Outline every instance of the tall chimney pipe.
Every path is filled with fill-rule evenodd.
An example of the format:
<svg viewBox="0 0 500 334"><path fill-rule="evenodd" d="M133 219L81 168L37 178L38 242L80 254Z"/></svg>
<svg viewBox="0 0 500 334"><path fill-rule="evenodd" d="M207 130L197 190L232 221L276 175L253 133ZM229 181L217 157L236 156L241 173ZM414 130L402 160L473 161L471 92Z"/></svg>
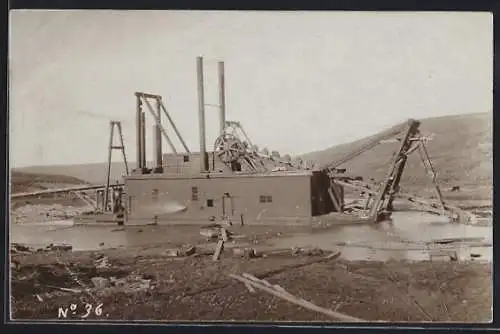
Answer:
<svg viewBox="0 0 500 334"><path fill-rule="evenodd" d="M160 124L156 124L155 129L153 133L155 133L155 151L156 163L155 165L157 172L162 172L163 163L162 150L162 134L160 128ZM157 99L156 103L157 113L158 120L161 120L161 103L160 99Z"/></svg>
<svg viewBox="0 0 500 334"><path fill-rule="evenodd" d="M225 79L224 66L224 62L220 61L218 62L219 82L219 95L220 117L220 131L221 135L224 132L226 120L226 115L225 94Z"/></svg>
<svg viewBox="0 0 500 334"><path fill-rule="evenodd" d="M142 121L141 117L142 109L142 102L140 97L137 93L136 96L136 149L136 159L137 169L141 169L143 168L142 163L142 151L141 153L142 147L142 127L141 125Z"/></svg>
<svg viewBox="0 0 500 334"><path fill-rule="evenodd" d="M203 57L197 57L197 74L198 98L199 120L199 126L200 146L200 150L201 172L205 172L209 170L208 161L208 156L206 150L206 136L205 113L204 88Z"/></svg>
<svg viewBox="0 0 500 334"><path fill-rule="evenodd" d="M141 113L141 145L142 143L141 152L142 153L141 162L142 168L146 168L146 138L145 119L145 113L143 110Z"/></svg>

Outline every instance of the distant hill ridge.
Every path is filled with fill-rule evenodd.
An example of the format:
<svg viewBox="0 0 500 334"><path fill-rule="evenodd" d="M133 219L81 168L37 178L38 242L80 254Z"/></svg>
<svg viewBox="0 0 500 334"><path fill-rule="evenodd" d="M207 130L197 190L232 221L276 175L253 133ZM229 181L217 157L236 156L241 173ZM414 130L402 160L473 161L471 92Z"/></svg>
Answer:
<svg viewBox="0 0 500 334"><path fill-rule="evenodd" d="M66 184L70 185L77 184L85 184L86 182L82 180L75 177L63 175L51 174L39 174L15 171L12 171L11 176L11 189L12 193L26 192L36 190L48 188L47 185L50 184Z"/></svg>
<svg viewBox="0 0 500 334"><path fill-rule="evenodd" d="M492 113L487 113L462 115L446 116L420 120L421 124L420 129L423 135L434 135L433 140L425 144L437 173L439 183L445 185L455 185L475 187L492 187L493 166L492 161ZM393 153L397 148L398 143L386 143L378 146L374 149L366 152L343 165L353 174L382 181L385 176ZM409 157L401 182L402 187L420 187L431 182L425 172L419 156L417 151ZM367 138L304 155L305 158L315 160L322 164L339 159L347 153L363 145Z"/></svg>

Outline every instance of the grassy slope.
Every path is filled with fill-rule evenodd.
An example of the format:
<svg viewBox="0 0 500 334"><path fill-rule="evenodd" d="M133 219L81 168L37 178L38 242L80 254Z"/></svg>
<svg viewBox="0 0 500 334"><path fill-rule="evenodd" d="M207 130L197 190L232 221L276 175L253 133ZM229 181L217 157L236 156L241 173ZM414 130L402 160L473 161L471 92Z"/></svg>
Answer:
<svg viewBox="0 0 500 334"><path fill-rule="evenodd" d="M48 184L82 184L86 183L80 179L70 176L60 175L37 174L15 171L12 171L11 178L11 187L12 193L24 192L32 190L45 189Z"/></svg>
<svg viewBox="0 0 500 334"><path fill-rule="evenodd" d="M421 120L420 129L423 135L434 134L434 139L426 144L427 149L437 173L439 183L448 186L456 185L474 187L491 188L493 171L492 160L492 114L488 113L441 117ZM386 143L362 154L344 165L349 170L354 174L382 181L387 171L388 165L393 153L397 148L398 143ZM425 173L419 156L417 152L410 156L400 185L407 188L420 187L429 184L430 180ZM338 159L363 143L365 138L352 143L332 147L322 151L309 153L304 157L324 163Z"/></svg>
<svg viewBox="0 0 500 334"><path fill-rule="evenodd" d="M448 116L421 120L421 130L424 135L435 134L434 140L426 145L437 172L440 183L446 185L477 186L492 187L492 113L454 116ZM390 159L397 144L389 143L380 146L361 155L345 165L352 173L368 178L372 177L378 180L383 179ZM106 164L101 162L95 164L48 166L37 166L18 169L19 171L37 173L68 175L93 183L104 183ZM429 180L425 174L417 154L410 157L402 182L402 186L420 186L429 184ZM323 163L331 161L356 148L363 140L332 147L320 152L313 152L304 156L303 158L317 160ZM117 162L112 165L112 180L118 180L124 172L123 163ZM135 163L130 163L132 169Z"/></svg>
<svg viewBox="0 0 500 334"><path fill-rule="evenodd" d="M24 172L42 174L54 174L71 176L93 184L104 184L107 165L106 163L93 163L89 164L65 165L43 166L35 166L19 168L15 170ZM112 162L111 175L112 182L119 180L125 173L125 169L122 162ZM132 169L135 165L135 163L129 163L129 169Z"/></svg>

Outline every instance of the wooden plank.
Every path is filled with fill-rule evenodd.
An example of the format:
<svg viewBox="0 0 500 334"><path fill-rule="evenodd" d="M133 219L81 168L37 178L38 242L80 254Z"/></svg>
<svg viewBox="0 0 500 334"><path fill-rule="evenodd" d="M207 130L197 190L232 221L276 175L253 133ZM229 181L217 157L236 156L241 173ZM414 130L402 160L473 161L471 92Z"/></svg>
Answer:
<svg viewBox="0 0 500 334"><path fill-rule="evenodd" d="M365 320L347 315L328 309L318 306L306 300L298 298L287 292L283 289L277 290L279 289L272 288L261 283L237 275L231 274L230 277L239 281L245 284L266 292L300 306L313 311L324 314L334 319L339 320L345 322L366 322Z"/></svg>
<svg viewBox="0 0 500 334"><path fill-rule="evenodd" d="M83 186L79 186L62 188L52 189L41 190L37 191L20 193L11 194L11 198L18 198L41 195L50 194L81 191L92 190L103 189L107 186L103 185L85 185ZM123 182L118 184L110 185L111 188L120 187L124 186Z"/></svg>
<svg viewBox="0 0 500 334"><path fill-rule="evenodd" d="M328 192L334 206L337 212L341 212L340 204L338 203L337 198L336 198L334 193L333 192L332 187L328 187Z"/></svg>
<svg viewBox="0 0 500 334"><path fill-rule="evenodd" d="M220 240L217 245L215 252L213 256L213 261L215 261L219 260L219 259L224 247L224 240Z"/></svg>
<svg viewBox="0 0 500 334"><path fill-rule="evenodd" d="M229 238L228 239L228 234L226 229L225 228L221 228L221 232L222 240L225 242L227 242Z"/></svg>

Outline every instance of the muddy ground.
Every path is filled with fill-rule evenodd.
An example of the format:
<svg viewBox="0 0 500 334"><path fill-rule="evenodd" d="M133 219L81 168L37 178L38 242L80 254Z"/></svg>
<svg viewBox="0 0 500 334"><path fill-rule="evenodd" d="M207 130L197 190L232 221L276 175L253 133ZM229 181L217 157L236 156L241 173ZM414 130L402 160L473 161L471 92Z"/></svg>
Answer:
<svg viewBox="0 0 500 334"><path fill-rule="evenodd" d="M347 261L340 257L315 263L319 259L323 260L327 253L319 251L298 253L292 250L270 251L258 251L256 258L240 257L230 248L225 249L219 261L212 261L214 245L205 243L197 246L196 251L188 256L172 256L169 246L157 245L83 252L58 251L19 252L12 254L12 318L17 319L57 319L60 307L68 307L73 303L78 305L74 315L70 311L67 319L77 319L86 314L85 302L94 306L87 319L190 321L335 321L328 317L295 305L262 291L250 292L245 285L230 278L229 274L248 273L282 287L292 294L305 299L319 306L369 321L391 321L486 322L491 320L492 291L491 264L478 262L430 261L413 262L405 261ZM250 237L255 241L270 236L263 234ZM100 315L96 315L95 306L102 304Z"/></svg>

